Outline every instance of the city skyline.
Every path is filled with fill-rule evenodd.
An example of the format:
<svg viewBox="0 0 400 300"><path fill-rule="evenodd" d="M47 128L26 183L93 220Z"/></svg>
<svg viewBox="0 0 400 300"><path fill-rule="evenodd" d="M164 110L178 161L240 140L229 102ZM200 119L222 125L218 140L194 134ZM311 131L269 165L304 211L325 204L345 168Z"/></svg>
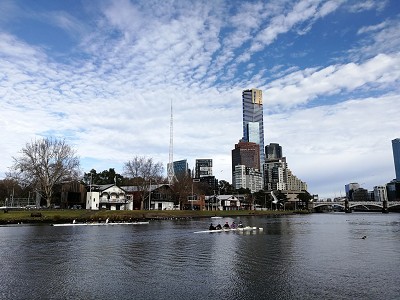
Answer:
<svg viewBox="0 0 400 300"><path fill-rule="evenodd" d="M0 2L0 134L1 142L0 175L2 179L21 149L33 140L50 136L63 138L77 150L83 172L113 168L119 173L123 173L123 164L136 156L147 156L164 165L165 177L169 156L171 100L174 104L173 157L175 161L187 159L190 168L194 167L196 159L207 158L213 160L213 174L220 180L232 181L231 151L242 136L242 91L254 88L262 91L263 100L264 144L276 143L282 146L292 172L308 184L308 192L325 197L344 196L344 185L355 181L368 191L395 178L391 140L400 138L400 104L400 4L396 0L380 1L313 0L293 1L131 1L127 0L81 1L48 1L6 0Z"/></svg>

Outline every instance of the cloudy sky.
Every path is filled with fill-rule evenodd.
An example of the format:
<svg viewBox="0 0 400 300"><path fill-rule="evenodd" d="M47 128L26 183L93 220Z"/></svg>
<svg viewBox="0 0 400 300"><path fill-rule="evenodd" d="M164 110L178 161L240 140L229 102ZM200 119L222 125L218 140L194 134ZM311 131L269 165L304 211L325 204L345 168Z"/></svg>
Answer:
<svg viewBox="0 0 400 300"><path fill-rule="evenodd" d="M357 182L367 189L389 182L395 177L391 141L400 136L400 1L392 0L217 1L153 1L101 1L1 0L0 5L0 179L12 164L12 160L26 144L36 139L50 136L64 139L75 148L81 160L82 172L88 172L93 168L99 172L111 168L122 174L122 165L136 156L146 156L167 165L169 158L170 124L170 106L173 101L174 160L187 159L192 169L196 158L212 158L215 177L231 182L231 151L242 136L242 113L241 94L243 89L256 88L263 90L265 143L279 143L294 174L308 184L310 193L326 197L343 196L345 183Z"/></svg>

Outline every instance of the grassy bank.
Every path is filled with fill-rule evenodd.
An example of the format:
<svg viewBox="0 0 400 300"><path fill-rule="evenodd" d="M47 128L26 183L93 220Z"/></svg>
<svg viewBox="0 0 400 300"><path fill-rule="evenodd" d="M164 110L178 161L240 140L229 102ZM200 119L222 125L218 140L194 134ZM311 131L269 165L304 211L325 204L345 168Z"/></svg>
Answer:
<svg viewBox="0 0 400 300"><path fill-rule="evenodd" d="M247 211L243 210L237 211L197 211L183 210L147 211L119 211L101 210L97 211L83 210L66 210L58 209L50 210L44 209L42 210L9 210L6 212L0 211L0 224L36 223L69 223L75 220L78 222L98 222L105 221L108 217L110 221L134 221L151 220L196 218L216 216L227 217L257 215L275 215L299 213L291 211Z"/></svg>

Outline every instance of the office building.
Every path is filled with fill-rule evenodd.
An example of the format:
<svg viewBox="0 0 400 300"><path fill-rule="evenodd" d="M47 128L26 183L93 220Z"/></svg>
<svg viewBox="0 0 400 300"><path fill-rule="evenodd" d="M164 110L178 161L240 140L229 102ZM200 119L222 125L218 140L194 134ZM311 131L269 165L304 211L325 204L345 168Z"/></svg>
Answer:
<svg viewBox="0 0 400 300"><path fill-rule="evenodd" d="M360 185L357 183L348 183L350 184L346 184L345 187L346 198L349 200L353 200L353 199L352 195L354 191L360 188Z"/></svg>
<svg viewBox="0 0 400 300"><path fill-rule="evenodd" d="M380 202L387 201L388 199L387 190L386 186L375 186L374 189L373 194L374 192L374 201Z"/></svg>
<svg viewBox="0 0 400 300"><path fill-rule="evenodd" d="M239 143L235 145L235 149L232 150L232 170L233 172L236 165L243 165L260 171L260 149L258 144L250 142L239 141Z"/></svg>
<svg viewBox="0 0 400 300"><path fill-rule="evenodd" d="M263 108L262 91L257 89L249 89L242 92L243 112L243 140L246 142L250 142L255 143L259 145L259 153L260 167L264 162L264 137L263 114Z"/></svg>
<svg viewBox="0 0 400 300"><path fill-rule="evenodd" d="M400 181L400 138L397 138L393 140L392 141L393 157L394 161L396 180L396 181Z"/></svg>
<svg viewBox="0 0 400 300"><path fill-rule="evenodd" d="M271 143L265 147L266 157L263 172L264 170L264 186L266 190L276 191L276 190L296 192L307 191L307 184L295 176L289 168L286 159L283 155L282 147L276 143Z"/></svg>
<svg viewBox="0 0 400 300"><path fill-rule="evenodd" d="M195 164L195 178L199 178L208 176L212 176L212 159L196 159Z"/></svg>
<svg viewBox="0 0 400 300"><path fill-rule="evenodd" d="M263 189L263 180L262 173L258 170L242 165L237 165L234 167L233 176L233 185L235 189L241 189L239 188L249 189L251 193L254 193L259 191Z"/></svg>
<svg viewBox="0 0 400 300"><path fill-rule="evenodd" d="M282 148L279 144L275 143L271 143L265 147L266 160L267 159L278 159L283 157Z"/></svg>
<svg viewBox="0 0 400 300"><path fill-rule="evenodd" d="M188 164L186 159L182 160L176 161L173 162L173 166L174 174L176 178L180 178L190 175L190 169L188 168Z"/></svg>

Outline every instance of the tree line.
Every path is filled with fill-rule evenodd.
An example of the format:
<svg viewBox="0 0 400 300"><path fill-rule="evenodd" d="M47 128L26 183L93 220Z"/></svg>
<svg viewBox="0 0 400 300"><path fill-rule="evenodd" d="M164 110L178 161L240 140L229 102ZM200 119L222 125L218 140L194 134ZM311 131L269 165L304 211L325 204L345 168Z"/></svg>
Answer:
<svg viewBox="0 0 400 300"><path fill-rule="evenodd" d="M99 172L94 169L87 173L82 173L80 169L80 162L75 150L63 140L50 137L28 142L21 150L18 156L12 157L13 163L6 174L6 178L0 181L0 199L4 199L14 195L14 197L27 197L34 193L40 193L41 198L45 200L47 208L51 205L56 187L64 182L78 181L88 186L92 184L97 185L110 184L114 183L118 186L136 186L141 196L141 209L143 209L143 204L148 195L151 185L167 183L167 179L163 176L164 168L161 162L156 162L151 158L136 156L123 164L123 174L116 173L113 168ZM272 200L269 194L262 190L251 195L248 189L235 190L231 184L223 179L218 182L218 190L214 190L206 183L194 183L191 174L179 174L171 187L176 199L181 205L190 195L245 194L251 197L250 201L261 205L270 204ZM285 202L285 194L278 194L281 200Z"/></svg>

